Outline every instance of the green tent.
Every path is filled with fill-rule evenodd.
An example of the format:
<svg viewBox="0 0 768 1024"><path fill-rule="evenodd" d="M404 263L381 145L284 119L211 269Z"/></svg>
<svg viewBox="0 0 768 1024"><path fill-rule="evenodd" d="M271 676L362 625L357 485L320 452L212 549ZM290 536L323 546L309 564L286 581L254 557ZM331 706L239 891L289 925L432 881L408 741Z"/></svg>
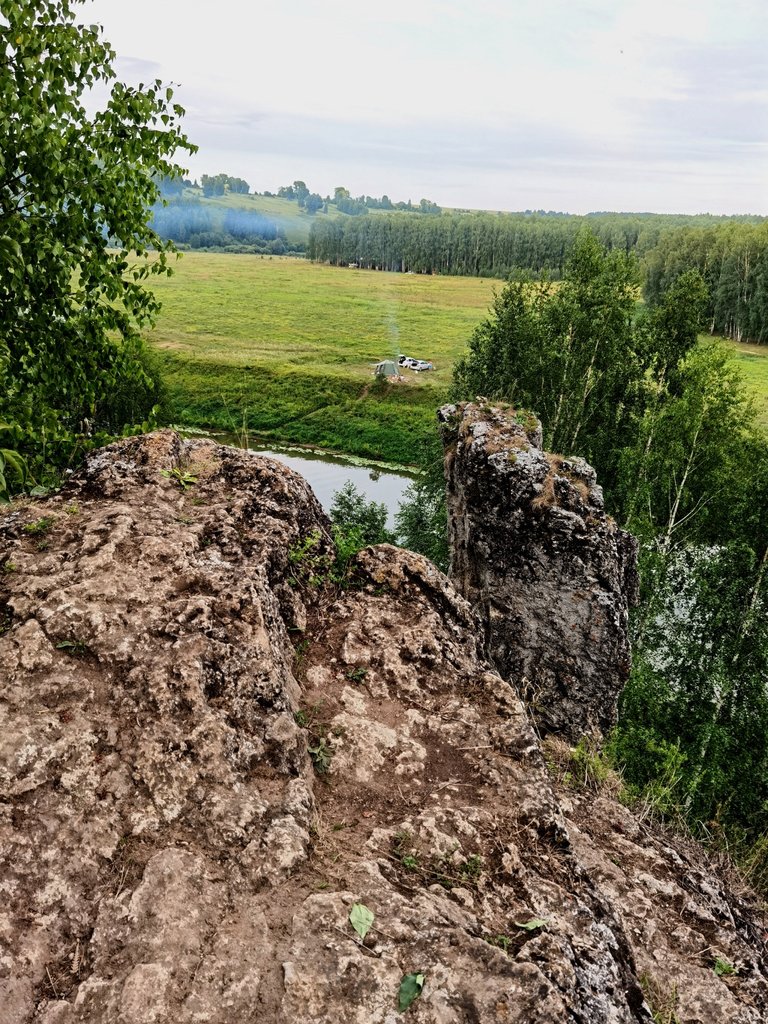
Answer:
<svg viewBox="0 0 768 1024"><path fill-rule="evenodd" d="M397 376L399 372L396 363L392 360L385 360L375 365L374 372L376 376L386 377Z"/></svg>

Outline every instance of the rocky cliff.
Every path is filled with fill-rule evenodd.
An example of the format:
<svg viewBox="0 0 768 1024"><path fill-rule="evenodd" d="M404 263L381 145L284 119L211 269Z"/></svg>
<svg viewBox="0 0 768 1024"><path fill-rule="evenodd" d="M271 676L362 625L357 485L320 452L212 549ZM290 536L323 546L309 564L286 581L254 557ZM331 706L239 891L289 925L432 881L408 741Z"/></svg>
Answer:
<svg viewBox="0 0 768 1024"><path fill-rule="evenodd" d="M490 667L474 611L446 578L420 556L385 546L363 551L339 586L326 518L305 483L288 469L256 456L163 432L104 448L54 499L15 506L0 524L0 1020L4 1024L237 1024L243 1022L390 1024L400 1019L400 985L417 997L401 1017L416 1022L572 1022L582 1024L651 1021L650 998L662 1021L750 1024L765 1020L768 992L761 917L708 867L700 852L656 834L608 796L558 786L514 688ZM353 905L362 903L375 917L363 939L348 920ZM718 960L739 972L717 976Z"/></svg>
<svg viewBox="0 0 768 1024"><path fill-rule="evenodd" d="M445 407L439 412L446 452L446 477L452 577L483 623L487 653L500 674L514 684L543 733L559 733L575 743L587 733L606 733L616 722L618 697L629 672L628 607L637 600L637 545L632 535L620 530L605 512L602 493L592 467L579 458L567 459L542 451L541 425L533 416L503 406L480 402Z"/></svg>

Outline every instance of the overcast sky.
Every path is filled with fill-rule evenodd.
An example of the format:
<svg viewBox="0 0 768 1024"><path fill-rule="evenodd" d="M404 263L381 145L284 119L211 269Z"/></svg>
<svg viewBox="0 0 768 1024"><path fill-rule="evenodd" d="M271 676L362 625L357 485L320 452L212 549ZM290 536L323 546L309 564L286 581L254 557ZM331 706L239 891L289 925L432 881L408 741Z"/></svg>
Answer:
<svg viewBox="0 0 768 1024"><path fill-rule="evenodd" d="M354 0L85 0L80 18L99 22L119 55L118 72L126 82L158 77L179 84L177 98L186 108L185 130L201 151L191 159L192 174L224 172L243 177L259 192L301 179L323 195L342 184L354 194L388 195L394 200L430 198L442 205L489 209L624 210L768 214L768 1L756 0L390 0L376 4Z"/></svg>

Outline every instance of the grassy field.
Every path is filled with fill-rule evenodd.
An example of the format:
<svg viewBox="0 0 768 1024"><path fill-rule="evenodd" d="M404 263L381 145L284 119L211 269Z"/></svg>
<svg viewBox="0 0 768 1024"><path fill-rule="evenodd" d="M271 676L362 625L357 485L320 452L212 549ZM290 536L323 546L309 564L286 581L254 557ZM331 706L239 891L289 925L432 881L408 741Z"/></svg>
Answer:
<svg viewBox="0 0 768 1024"><path fill-rule="evenodd" d="M759 418L763 425L768 427L768 345L760 345L729 342L729 347L735 352L737 364L744 375L750 389L754 395Z"/></svg>
<svg viewBox="0 0 768 1024"><path fill-rule="evenodd" d="M281 440L307 443L392 462L411 463L418 459L425 432L433 426L435 408L445 399L454 359L461 354L475 325L485 316L497 281L468 278L403 275L329 267L300 260L224 254L185 253L172 279L159 279L152 285L165 306L151 340L161 357L175 420L195 425L248 430ZM406 371L406 383L382 385L374 381L371 365L398 352L434 361L437 370L421 374Z"/></svg>
<svg viewBox="0 0 768 1024"><path fill-rule="evenodd" d="M152 285L165 306L151 340L160 356L171 399L171 416L176 422L235 431L243 429L279 440L309 444L384 461L406 464L417 462L425 434L434 427L435 408L446 399L453 361L462 354L474 327L485 317L498 281L469 278L407 275L329 267L295 259L223 254L185 253L172 279L160 278ZM768 346L731 345L755 397L762 421L768 426ZM399 352L433 361L437 370L421 374L405 371L405 383L381 385L372 378L372 365L384 358L396 358Z"/></svg>
<svg viewBox="0 0 768 1024"><path fill-rule="evenodd" d="M310 228L317 215L313 216L299 209L297 202L281 198L239 193L228 193L221 197L210 197L202 200L205 205L216 208L241 210L262 214L274 221L278 228L285 232L287 239L292 242L307 243L309 236ZM199 199L200 195L199 191L188 190L186 194L187 198L193 197ZM334 217L344 216L334 210L329 216Z"/></svg>

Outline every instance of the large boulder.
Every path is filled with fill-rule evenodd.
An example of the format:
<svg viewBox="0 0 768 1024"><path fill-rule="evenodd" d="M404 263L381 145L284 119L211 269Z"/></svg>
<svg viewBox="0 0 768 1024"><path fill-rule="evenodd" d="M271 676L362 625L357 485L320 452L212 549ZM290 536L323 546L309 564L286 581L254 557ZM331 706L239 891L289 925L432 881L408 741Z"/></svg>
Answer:
<svg viewBox="0 0 768 1024"><path fill-rule="evenodd" d="M327 520L305 483L288 469L263 458L166 432L124 441L94 455L60 495L14 507L0 525L0 1023L5 1024L336 1024L392 1024L399 1020L398 995L404 976L423 975L423 988L406 1017L422 1024L650 1021L657 985L674 990L680 1024L764 1021L768 984L755 946L759 916L730 895L719 879L665 842L650 847L632 816L605 797L592 830L578 801L557 789L517 693L485 662L474 612L444 576L422 557L384 545L361 552L344 587L337 584ZM376 915L363 941L348 921L356 902ZM711 968L716 956L738 967L740 974L719 978Z"/></svg>
<svg viewBox="0 0 768 1024"><path fill-rule="evenodd" d="M446 452L447 496L452 580L481 618L488 654L501 676L511 681L526 703L542 733L557 733L576 743L585 734L605 732L616 723L618 698L631 666L627 611L637 594L636 541L607 515L594 470L584 460L549 454L542 449L541 426L536 418L506 406L481 401L442 408L439 415Z"/></svg>

